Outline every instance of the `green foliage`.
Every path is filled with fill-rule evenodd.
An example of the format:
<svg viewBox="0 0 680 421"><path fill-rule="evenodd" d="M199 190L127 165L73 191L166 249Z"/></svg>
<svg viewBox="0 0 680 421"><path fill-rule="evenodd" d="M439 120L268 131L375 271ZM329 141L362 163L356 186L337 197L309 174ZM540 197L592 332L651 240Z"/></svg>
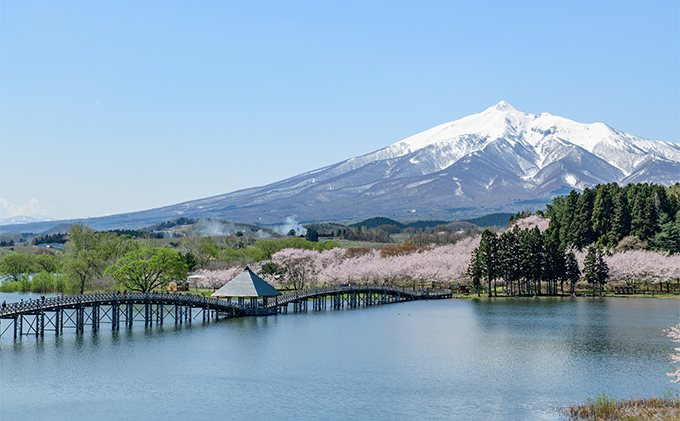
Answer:
<svg viewBox="0 0 680 421"><path fill-rule="evenodd" d="M384 217L373 217L357 223L349 225L355 228L362 227L366 229L377 228L381 226L394 226L400 229L405 228L405 225L397 221Z"/></svg>
<svg viewBox="0 0 680 421"><path fill-rule="evenodd" d="M602 394L598 395L594 399L590 398L587 399L588 404L592 407L594 413L597 413L601 418L608 419L614 415L616 411L616 400L607 396L603 390Z"/></svg>
<svg viewBox="0 0 680 421"><path fill-rule="evenodd" d="M33 258L31 255L19 253L14 253L4 257L0 265L0 275L11 278L14 282L18 282L23 274L28 274L33 266Z"/></svg>
<svg viewBox="0 0 680 421"><path fill-rule="evenodd" d="M35 256L34 262L33 271L38 272L44 271L50 273L54 273L60 271L62 264L62 260L58 257L54 255L46 254L42 254Z"/></svg>
<svg viewBox="0 0 680 421"><path fill-rule="evenodd" d="M65 233L58 233L54 234L43 235L36 237L31 241L31 245L46 244L51 243L62 244L68 242L68 235Z"/></svg>
<svg viewBox="0 0 680 421"><path fill-rule="evenodd" d="M514 215L510 213L494 213L471 219L464 220L481 227L487 227L491 226L504 227L508 226L511 217Z"/></svg>
<svg viewBox="0 0 680 421"><path fill-rule="evenodd" d="M313 228L309 227L311 228L308 228L305 237L305 239L310 242L318 242L319 236L318 232Z"/></svg>
<svg viewBox="0 0 680 421"><path fill-rule="evenodd" d="M69 284L72 286L74 291L82 294L90 285L91 280L96 276L102 273L105 268L105 263L96 250L82 250L76 257L68 261L64 267L65 275L67 276Z"/></svg>
<svg viewBox="0 0 680 421"><path fill-rule="evenodd" d="M190 252L189 252L182 254L182 259L184 263L187 267L187 271L190 272L197 268L198 266L198 262L194 254Z"/></svg>
<svg viewBox="0 0 680 421"><path fill-rule="evenodd" d="M59 290L59 275L45 271L41 271L33 276L31 280L30 290L35 293L43 293L45 292Z"/></svg>
<svg viewBox="0 0 680 421"><path fill-rule="evenodd" d="M660 230L652 240L653 248L658 251L667 251L671 254L676 254L680 253L680 211L677 211L676 220L671 219L667 214L663 213L659 219L659 226Z"/></svg>
<svg viewBox="0 0 680 421"><path fill-rule="evenodd" d="M487 280L489 296L496 293L496 284L498 279L503 279L508 291L513 293L534 294L541 294L541 281L546 281L548 285L547 292L551 295L558 295L558 283L562 285L566 281L572 281L572 286L579 278L580 274L577 261L573 252L567 253L559 245L559 236L555 230L547 230L542 234L537 226L530 230L520 229L516 226L498 236L489 230L485 230L482 234L479 246L474 250L467 272L476 287L483 280Z"/></svg>
<svg viewBox="0 0 680 421"><path fill-rule="evenodd" d="M192 225L199 221L197 219L184 217L180 217L170 221L158 223L147 228L148 231L160 231L169 229L177 226Z"/></svg>
<svg viewBox="0 0 680 421"><path fill-rule="evenodd" d="M18 291L21 292L26 292L31 290L31 279L29 274L25 273L20 276L18 282L17 280L18 287Z"/></svg>
<svg viewBox="0 0 680 421"><path fill-rule="evenodd" d="M122 286L127 289L142 292L146 292L167 286L169 282L186 277L187 268L180 253L164 248L152 248L132 251L120 258L116 264L106 268L106 275L110 276Z"/></svg>
<svg viewBox="0 0 680 421"><path fill-rule="evenodd" d="M1 284L0 285L0 292L17 292L19 288L19 282L12 281L10 282L5 282Z"/></svg>
<svg viewBox="0 0 680 421"><path fill-rule="evenodd" d="M663 251L676 252L676 231L680 231L676 215L680 209L680 199L676 193L680 190L680 184L669 187L651 184L629 184L623 187L613 183L584 189L583 193L572 191L569 195L554 198L552 203L547 206L546 214L550 219L550 227L558 233L557 237L562 249L573 246L581 250L594 243L602 247L614 248L625 237L636 236L642 241L651 243L656 250Z"/></svg>
<svg viewBox="0 0 680 421"><path fill-rule="evenodd" d="M467 275L472 279L472 284L477 290L478 297L480 294L480 287L484 272L484 263L480 254L479 248L475 248L472 253L470 263L467 269Z"/></svg>
<svg viewBox="0 0 680 421"><path fill-rule="evenodd" d="M584 277L587 282L593 286L593 294L594 296L596 287L599 286L601 291L603 285L606 284L609 276L609 268L603 258L604 254L602 249L594 246L590 246L584 259Z"/></svg>
<svg viewBox="0 0 680 421"><path fill-rule="evenodd" d="M117 236L122 237L134 238L155 239L162 239L166 236L162 233L150 232L146 230L117 229L106 231L106 233L111 233Z"/></svg>

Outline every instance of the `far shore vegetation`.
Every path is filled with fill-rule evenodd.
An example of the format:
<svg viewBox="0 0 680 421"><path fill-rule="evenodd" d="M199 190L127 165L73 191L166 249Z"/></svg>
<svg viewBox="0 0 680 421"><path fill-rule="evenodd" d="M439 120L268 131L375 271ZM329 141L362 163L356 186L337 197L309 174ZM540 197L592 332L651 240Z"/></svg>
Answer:
<svg viewBox="0 0 680 421"><path fill-rule="evenodd" d="M193 290L209 291L220 287L248 265L269 282L281 289L297 289L317 285L340 284L372 284L414 288L451 288L456 296L566 296L587 294L591 296L646 296L665 297L680 293L680 185L630 184L622 187L612 183L557 197L542 211L490 215L466 221L396 221L381 216L353 224L319 223L272 228L213 219L179 218L142 229L96 231L87 226L75 225L39 234L0 234L0 291L19 291L73 293L127 289L133 291L166 290L172 284L184 284L188 275L194 275Z"/></svg>

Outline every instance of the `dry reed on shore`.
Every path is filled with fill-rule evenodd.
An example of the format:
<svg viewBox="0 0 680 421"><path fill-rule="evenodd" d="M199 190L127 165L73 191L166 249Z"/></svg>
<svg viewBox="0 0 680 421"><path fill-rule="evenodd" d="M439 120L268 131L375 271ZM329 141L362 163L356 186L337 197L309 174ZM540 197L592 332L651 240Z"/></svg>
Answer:
<svg viewBox="0 0 680 421"><path fill-rule="evenodd" d="M564 416L569 420L578 421L582 420L595 421L613 420L644 421L650 420L661 421L680 421L680 398L647 398L627 400L618 400L607 397L604 393L593 399L589 399L586 404L572 406L561 411Z"/></svg>

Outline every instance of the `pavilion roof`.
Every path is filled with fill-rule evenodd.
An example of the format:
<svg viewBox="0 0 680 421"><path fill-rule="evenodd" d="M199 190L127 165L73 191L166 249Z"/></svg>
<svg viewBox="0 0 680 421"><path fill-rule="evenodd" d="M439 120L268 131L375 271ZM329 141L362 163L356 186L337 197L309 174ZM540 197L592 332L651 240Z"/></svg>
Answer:
<svg viewBox="0 0 680 421"><path fill-rule="evenodd" d="M261 278L255 274L247 267L242 272L210 296L217 297L268 297L282 295L281 293Z"/></svg>

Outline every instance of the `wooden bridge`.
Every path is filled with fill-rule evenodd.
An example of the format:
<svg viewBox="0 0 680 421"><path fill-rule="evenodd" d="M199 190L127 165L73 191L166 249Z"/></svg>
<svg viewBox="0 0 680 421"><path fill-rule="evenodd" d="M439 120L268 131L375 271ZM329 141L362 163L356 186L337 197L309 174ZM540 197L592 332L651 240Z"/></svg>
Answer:
<svg viewBox="0 0 680 421"><path fill-rule="evenodd" d="M118 330L122 325L130 329L135 321L143 322L145 326L162 325L168 319L176 324L189 323L201 315L204 322L221 317L239 317L253 315L271 315L287 311L290 303L294 311L307 311L310 301L314 310L351 308L414 300L451 298L451 290L428 291L373 285L346 285L305 289L286 293L280 296L261 299L220 299L191 294L149 293L100 293L73 296L51 297L41 300L9 304L5 307L0 308L0 320L10 320L6 327L0 326L0 336L5 335L13 326L13 335L15 339L22 335L44 336L45 331L53 331L58 335L63 333L64 329L73 329L79 334L84 332L86 326L90 326L94 332L100 330L102 324L110 324L112 330Z"/></svg>

